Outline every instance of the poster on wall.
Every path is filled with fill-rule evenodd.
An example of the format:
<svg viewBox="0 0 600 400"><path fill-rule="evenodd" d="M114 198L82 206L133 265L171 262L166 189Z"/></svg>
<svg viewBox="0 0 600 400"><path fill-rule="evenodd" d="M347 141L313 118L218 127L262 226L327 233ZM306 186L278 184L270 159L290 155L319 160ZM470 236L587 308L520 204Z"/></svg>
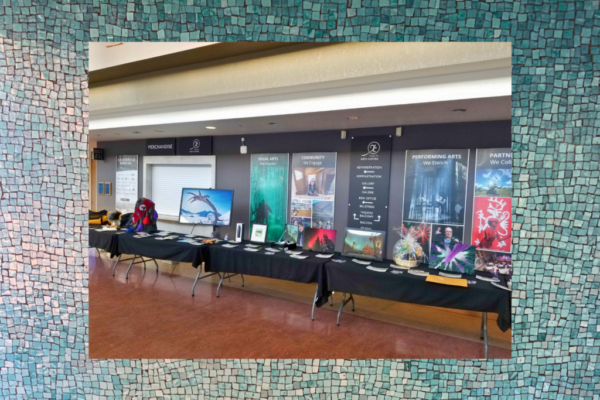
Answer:
<svg viewBox="0 0 600 400"><path fill-rule="evenodd" d="M350 174L348 220L348 227L365 230L386 231L387 227L390 177L390 172L392 137L387 135L373 136L353 137L350 165Z"/></svg>
<svg viewBox="0 0 600 400"><path fill-rule="evenodd" d="M117 155L117 163L115 189L115 209L123 213L132 213L135 208L135 204L138 198L138 155Z"/></svg>
<svg viewBox="0 0 600 400"><path fill-rule="evenodd" d="M477 149L473 215L472 244L476 246L479 252L498 253L510 253L512 249L511 243L512 229L511 221L512 199L512 152L510 148L494 148L490 149ZM493 258L496 254L488 254L485 258Z"/></svg>
<svg viewBox="0 0 600 400"><path fill-rule="evenodd" d="M406 163L403 220L407 221L464 225L464 214L466 203L466 188L468 176L468 167L469 149L462 150L408 150L406 154Z"/></svg>
<svg viewBox="0 0 600 400"><path fill-rule="evenodd" d="M250 214L250 232L254 224L262 224L268 226L266 241L279 241L284 233L287 220L288 188L289 164L289 154L252 154L251 159Z"/></svg>
<svg viewBox="0 0 600 400"><path fill-rule="evenodd" d="M301 225L307 228L334 229L334 211L337 153L333 152L325 153L293 153L292 170L292 187L290 220L293 225Z"/></svg>

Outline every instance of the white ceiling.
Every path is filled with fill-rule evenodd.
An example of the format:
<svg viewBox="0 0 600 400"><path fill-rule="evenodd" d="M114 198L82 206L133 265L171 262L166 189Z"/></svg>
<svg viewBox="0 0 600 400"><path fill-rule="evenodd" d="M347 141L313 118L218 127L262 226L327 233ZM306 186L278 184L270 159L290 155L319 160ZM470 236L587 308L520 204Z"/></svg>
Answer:
<svg viewBox="0 0 600 400"><path fill-rule="evenodd" d="M339 110L332 111L233 119L167 124L161 124L90 130L90 141L104 141L205 135L206 136L293 132L323 130L346 130L372 127L465 122L500 120L507 120L511 118L511 96L506 96L495 97L389 106ZM456 109L467 109L465 113L452 112ZM218 128L213 130L206 129L206 125ZM348 120L350 116L358 117L358 120Z"/></svg>

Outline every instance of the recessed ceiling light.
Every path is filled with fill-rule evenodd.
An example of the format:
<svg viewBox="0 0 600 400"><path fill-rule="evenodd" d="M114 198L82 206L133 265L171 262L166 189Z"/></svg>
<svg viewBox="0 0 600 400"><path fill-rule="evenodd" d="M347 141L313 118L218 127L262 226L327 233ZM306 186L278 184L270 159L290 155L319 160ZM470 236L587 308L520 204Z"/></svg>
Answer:
<svg viewBox="0 0 600 400"><path fill-rule="evenodd" d="M163 133L165 131L161 130L155 130L155 132L159 133Z"/></svg>
<svg viewBox="0 0 600 400"><path fill-rule="evenodd" d="M466 109L455 109L453 110L452 111L452 112L459 113L463 113L467 111Z"/></svg>
<svg viewBox="0 0 600 400"><path fill-rule="evenodd" d="M212 130L216 129L216 127L210 126L206 126L206 129L211 129Z"/></svg>
<svg viewBox="0 0 600 400"><path fill-rule="evenodd" d="M115 133L117 132L113 133L113 134L118 136L119 135L121 134L119 133Z"/></svg>
<svg viewBox="0 0 600 400"><path fill-rule="evenodd" d="M267 124L272 125L278 125L278 124L274 122L270 122Z"/></svg>
<svg viewBox="0 0 600 400"><path fill-rule="evenodd" d="M136 131L132 131L133 134L138 134L142 132Z"/></svg>
<svg viewBox="0 0 600 400"><path fill-rule="evenodd" d="M351 120L357 120L360 118L356 116L350 116L346 119Z"/></svg>

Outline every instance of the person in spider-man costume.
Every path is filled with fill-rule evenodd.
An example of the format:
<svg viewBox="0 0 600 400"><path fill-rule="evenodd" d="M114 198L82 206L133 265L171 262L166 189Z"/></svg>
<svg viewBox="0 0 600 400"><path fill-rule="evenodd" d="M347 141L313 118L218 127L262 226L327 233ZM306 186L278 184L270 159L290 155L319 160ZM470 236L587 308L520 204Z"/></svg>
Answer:
<svg viewBox="0 0 600 400"><path fill-rule="evenodd" d="M135 231L140 232L152 232L157 231L157 223L158 215L155 209L155 204L150 199L140 198L136 203L136 207L132 217L132 226L127 229L128 233Z"/></svg>

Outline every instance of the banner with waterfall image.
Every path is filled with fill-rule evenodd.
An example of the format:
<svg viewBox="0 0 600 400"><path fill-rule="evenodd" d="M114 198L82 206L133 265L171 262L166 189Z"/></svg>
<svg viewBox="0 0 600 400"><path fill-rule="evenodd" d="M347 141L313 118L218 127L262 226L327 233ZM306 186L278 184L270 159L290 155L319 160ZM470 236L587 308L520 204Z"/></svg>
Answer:
<svg viewBox="0 0 600 400"><path fill-rule="evenodd" d="M460 149L458 150L407 150L406 159L403 216L404 221L423 222L429 223L444 224L464 225L468 174L469 149Z"/></svg>
<svg viewBox="0 0 600 400"><path fill-rule="evenodd" d="M289 162L289 154L285 153L279 154L255 154L251 155L250 210L250 232L254 223L268 225L267 236L267 242L278 241L284 232L287 220L288 190Z"/></svg>

